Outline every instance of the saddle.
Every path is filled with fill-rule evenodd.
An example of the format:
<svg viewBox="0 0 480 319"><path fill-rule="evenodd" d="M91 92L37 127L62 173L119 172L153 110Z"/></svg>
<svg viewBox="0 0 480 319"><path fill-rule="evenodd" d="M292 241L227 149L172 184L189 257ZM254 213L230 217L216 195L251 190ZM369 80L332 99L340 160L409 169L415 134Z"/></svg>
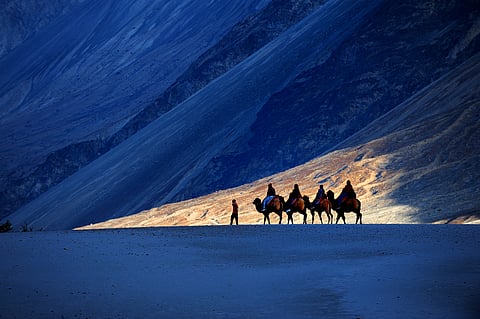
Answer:
<svg viewBox="0 0 480 319"><path fill-rule="evenodd" d="M273 206L275 202L275 199L278 199L278 195L274 195L276 196L272 196L266 199L266 201L265 205L268 206Z"/></svg>

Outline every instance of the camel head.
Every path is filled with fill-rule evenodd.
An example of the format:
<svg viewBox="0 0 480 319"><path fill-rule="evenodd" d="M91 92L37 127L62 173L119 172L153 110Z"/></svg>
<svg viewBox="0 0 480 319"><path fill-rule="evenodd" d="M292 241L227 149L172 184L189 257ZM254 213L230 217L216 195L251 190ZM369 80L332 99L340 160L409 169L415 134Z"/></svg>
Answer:
<svg viewBox="0 0 480 319"><path fill-rule="evenodd" d="M327 197L330 201L331 202L333 203L335 201L334 196L334 192L330 190L328 190L326 194L327 194Z"/></svg>
<svg viewBox="0 0 480 319"><path fill-rule="evenodd" d="M255 198L253 202L253 203L258 211L261 211L261 208L262 202L260 198Z"/></svg>

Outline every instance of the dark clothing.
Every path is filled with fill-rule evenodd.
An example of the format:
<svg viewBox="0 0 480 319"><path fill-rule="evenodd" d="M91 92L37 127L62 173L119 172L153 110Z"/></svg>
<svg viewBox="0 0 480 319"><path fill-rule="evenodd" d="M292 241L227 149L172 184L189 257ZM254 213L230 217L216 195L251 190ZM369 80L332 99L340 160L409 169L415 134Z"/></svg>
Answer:
<svg viewBox="0 0 480 319"><path fill-rule="evenodd" d="M274 188L272 187L274 186L269 185L268 188L267 192L267 196L265 197L274 196L276 195L276 192Z"/></svg>
<svg viewBox="0 0 480 319"><path fill-rule="evenodd" d="M288 206L292 205L295 200L299 198L302 198L302 196L298 187L299 186L295 186L291 193L290 192L289 197L286 204Z"/></svg>
<svg viewBox="0 0 480 319"><path fill-rule="evenodd" d="M346 196L350 196L354 191L353 192L353 187L349 184L347 184L343 189L341 193L342 194L346 194Z"/></svg>
<svg viewBox="0 0 480 319"><path fill-rule="evenodd" d="M234 220L235 220L237 225L238 225L238 204L235 202L233 202L232 205L232 212L231 216L230 225L232 225Z"/></svg>
<svg viewBox="0 0 480 319"><path fill-rule="evenodd" d="M325 192L323 188L319 188L319 190L318 190L315 198L312 204L315 206L317 206L320 202L322 199L326 198L326 196Z"/></svg>
<svg viewBox="0 0 480 319"><path fill-rule="evenodd" d="M342 203L345 199L350 198L356 198L356 195L351 184L347 183L343 189L337 200L338 200L338 206L341 206Z"/></svg>
<svg viewBox="0 0 480 319"><path fill-rule="evenodd" d="M319 188L319 190L318 190L316 195L315 200L322 200L320 199L326 198L326 196L325 192L323 188Z"/></svg>
<svg viewBox="0 0 480 319"><path fill-rule="evenodd" d="M238 215L238 205L235 201L235 203L232 203L232 214Z"/></svg>
<svg viewBox="0 0 480 319"><path fill-rule="evenodd" d="M302 198L302 196L299 189L298 188L294 188L290 194L289 197L289 199Z"/></svg>

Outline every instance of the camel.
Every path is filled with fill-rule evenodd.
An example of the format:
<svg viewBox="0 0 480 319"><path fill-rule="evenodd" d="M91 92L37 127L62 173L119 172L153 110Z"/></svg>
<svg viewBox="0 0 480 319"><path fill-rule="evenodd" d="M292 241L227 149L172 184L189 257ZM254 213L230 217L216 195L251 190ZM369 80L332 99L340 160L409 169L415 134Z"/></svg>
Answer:
<svg viewBox="0 0 480 319"><path fill-rule="evenodd" d="M327 197L330 202L332 207L337 213L336 224L341 217L346 225L345 215L343 215L347 212L351 212L355 213L357 217L356 220L356 224L358 223L362 224L361 203L358 199L354 198L347 198L342 202L340 206L337 207L337 201L335 198L333 191L329 190L327 193Z"/></svg>
<svg viewBox="0 0 480 319"><path fill-rule="evenodd" d="M322 214L322 212L326 212L328 219L327 223L332 225L333 221L333 215L331 211L332 206L330 202L327 198L322 198L317 204L309 203L308 197L304 195L304 199L306 199L307 206L310 210L312 217L312 224L314 224L315 211L316 213L317 211L320 219L320 221L323 225Z"/></svg>
<svg viewBox="0 0 480 319"><path fill-rule="evenodd" d="M282 220L282 214L284 206L284 201L282 197L280 196L275 196L268 204L265 211L262 211L262 202L260 198L256 198L253 202L255 206L256 210L264 215L264 225L268 220L268 224L270 224L270 216L269 218L270 213L274 213L278 215L279 217L279 224L281 224Z"/></svg>
<svg viewBox="0 0 480 319"><path fill-rule="evenodd" d="M303 224L307 224L307 217L306 208L307 210L305 199L309 200L308 199L308 197L304 196L304 198L296 198L289 206L285 211L287 214L287 224L291 221L292 225L294 223L293 220L293 213L297 212L303 215Z"/></svg>

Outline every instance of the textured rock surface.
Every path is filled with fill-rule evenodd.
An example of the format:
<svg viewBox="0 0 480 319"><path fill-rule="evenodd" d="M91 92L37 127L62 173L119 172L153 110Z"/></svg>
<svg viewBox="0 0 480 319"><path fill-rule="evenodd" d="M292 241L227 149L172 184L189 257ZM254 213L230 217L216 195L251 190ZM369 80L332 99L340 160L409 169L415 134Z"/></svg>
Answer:
<svg viewBox="0 0 480 319"><path fill-rule="evenodd" d="M202 175L191 184L198 196L218 187L230 187L249 182L303 163L320 155L407 99L415 93L480 50L478 7L473 11L473 3L444 1L427 2L395 2L387 1L354 33L325 60L305 71L267 101L258 114L249 136L244 136L248 143L242 141L214 159Z"/></svg>
<svg viewBox="0 0 480 319"><path fill-rule="evenodd" d="M75 6L78 1L57 1L46 4L17 1L7 1L2 28L8 36L0 39L2 44L12 49L11 38L23 44L0 59L0 109L2 116L0 130L1 138L0 201L2 209L0 216L7 214L57 184L137 131L167 109L157 110L152 118L148 107L142 112L146 105L157 105L152 102L206 50L215 44L238 21L262 8L268 1L235 1L226 5L220 1L211 4L186 1L180 3L157 1L138 2L134 7L129 1L81 1L81 5ZM121 129L139 111L138 116Z"/></svg>

